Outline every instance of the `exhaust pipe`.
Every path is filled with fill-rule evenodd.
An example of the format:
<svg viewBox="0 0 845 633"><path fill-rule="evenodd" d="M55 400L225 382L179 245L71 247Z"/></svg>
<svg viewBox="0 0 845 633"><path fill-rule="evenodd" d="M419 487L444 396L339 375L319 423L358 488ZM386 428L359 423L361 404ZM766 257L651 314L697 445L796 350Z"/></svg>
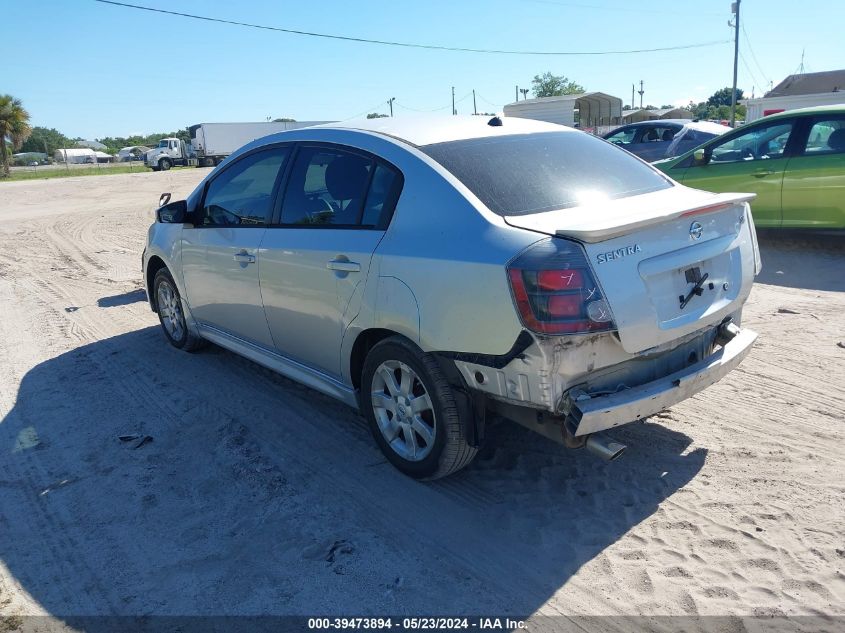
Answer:
<svg viewBox="0 0 845 633"><path fill-rule="evenodd" d="M627 446L609 438L594 434L588 436L586 442L585 446L590 452L606 461L612 461L620 457L627 448Z"/></svg>

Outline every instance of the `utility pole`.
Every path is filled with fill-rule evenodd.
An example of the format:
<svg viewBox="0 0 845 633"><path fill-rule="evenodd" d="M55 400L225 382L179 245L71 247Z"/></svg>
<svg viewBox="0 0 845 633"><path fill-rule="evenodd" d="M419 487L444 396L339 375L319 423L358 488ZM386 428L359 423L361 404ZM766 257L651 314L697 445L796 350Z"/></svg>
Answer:
<svg viewBox="0 0 845 633"><path fill-rule="evenodd" d="M390 110L390 117L393 117L393 102L394 102L396 98L395 97L391 97L387 102L389 106Z"/></svg>
<svg viewBox="0 0 845 633"><path fill-rule="evenodd" d="M643 84L643 80L641 80L640 83L640 91L639 89L638 93L640 96L640 109L642 109L643 105L643 97L644 93Z"/></svg>
<svg viewBox="0 0 845 633"><path fill-rule="evenodd" d="M632 98L630 103L630 107L632 110L635 109L635 84L632 83Z"/></svg>
<svg viewBox="0 0 845 633"><path fill-rule="evenodd" d="M740 12L740 6L741 0L735 0L732 4L732 11L735 17L734 23L735 31L735 49L733 71L733 80L731 98L731 104L730 127L735 127L736 115L736 99L739 44Z"/></svg>
<svg viewBox="0 0 845 633"><path fill-rule="evenodd" d="M516 86L515 87L515 100L518 101L519 99L519 89L518 85Z"/></svg>
<svg viewBox="0 0 845 633"><path fill-rule="evenodd" d="M451 89L452 91L452 114L455 115L457 114L455 107L455 89L453 85Z"/></svg>
<svg viewBox="0 0 845 633"><path fill-rule="evenodd" d="M523 100L527 100L527 94L529 91L530 90L526 88L524 89L520 89L520 91L523 95Z"/></svg>
<svg viewBox="0 0 845 633"><path fill-rule="evenodd" d="M473 96L473 103L474 115L477 115L477 111L476 100L475 91L473 88L472 92Z"/></svg>

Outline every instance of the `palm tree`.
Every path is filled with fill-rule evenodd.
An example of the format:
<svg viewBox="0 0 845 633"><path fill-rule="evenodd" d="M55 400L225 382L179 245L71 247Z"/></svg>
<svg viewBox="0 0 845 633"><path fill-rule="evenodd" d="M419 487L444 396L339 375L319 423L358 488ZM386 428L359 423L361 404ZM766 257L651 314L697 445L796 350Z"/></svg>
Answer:
<svg viewBox="0 0 845 633"><path fill-rule="evenodd" d="M31 133L31 128L29 124L29 114L23 107L21 101L9 95L0 95L0 164L2 164L2 171L0 177L9 177L9 156L7 152L7 138L11 141L12 149L18 149Z"/></svg>

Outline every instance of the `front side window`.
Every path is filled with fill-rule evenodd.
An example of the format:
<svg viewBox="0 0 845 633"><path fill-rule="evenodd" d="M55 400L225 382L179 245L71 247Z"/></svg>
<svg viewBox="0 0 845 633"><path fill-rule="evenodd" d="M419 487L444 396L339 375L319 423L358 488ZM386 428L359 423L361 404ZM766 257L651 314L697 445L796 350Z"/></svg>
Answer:
<svg viewBox="0 0 845 633"><path fill-rule="evenodd" d="M818 120L811 126L804 151L805 155L812 155L838 153L845 153L845 117L835 117L828 119Z"/></svg>
<svg viewBox="0 0 845 633"><path fill-rule="evenodd" d="M265 224L270 210L273 191L280 171L290 151L288 147L277 147L250 154L234 163L212 180L207 189L203 206L200 210L199 224L203 226L257 226Z"/></svg>
<svg viewBox="0 0 845 633"><path fill-rule="evenodd" d="M504 216L516 216L574 207L607 199L617 199L673 187L672 183L662 174L625 151L588 134L572 131L563 131L485 137L432 144L420 148L464 184L494 213Z"/></svg>
<svg viewBox="0 0 845 633"><path fill-rule="evenodd" d="M297 153L285 194L280 221L284 225L319 225L358 226L360 222L371 174L375 166L372 159L338 149L305 146Z"/></svg>
<svg viewBox="0 0 845 633"><path fill-rule="evenodd" d="M772 159L782 157L794 124L789 120L788 122L774 122L768 125L761 125L720 143L713 145L711 151L710 163L723 163Z"/></svg>
<svg viewBox="0 0 845 633"><path fill-rule="evenodd" d="M606 140L618 145L626 145L632 143L636 134L636 128L624 128L606 137Z"/></svg>

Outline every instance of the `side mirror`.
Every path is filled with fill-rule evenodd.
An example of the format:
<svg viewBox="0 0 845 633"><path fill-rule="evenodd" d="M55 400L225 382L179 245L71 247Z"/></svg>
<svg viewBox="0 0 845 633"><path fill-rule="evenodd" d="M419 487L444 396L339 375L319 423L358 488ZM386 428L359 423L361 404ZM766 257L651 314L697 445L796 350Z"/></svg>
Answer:
<svg viewBox="0 0 845 633"><path fill-rule="evenodd" d="M697 165L705 165L709 163L711 155L710 152L703 148L698 148L700 149L695 150L693 154L694 163Z"/></svg>
<svg viewBox="0 0 845 633"><path fill-rule="evenodd" d="M188 222L188 214L187 203L184 199L161 206L157 211L157 220L162 223L182 224Z"/></svg>

